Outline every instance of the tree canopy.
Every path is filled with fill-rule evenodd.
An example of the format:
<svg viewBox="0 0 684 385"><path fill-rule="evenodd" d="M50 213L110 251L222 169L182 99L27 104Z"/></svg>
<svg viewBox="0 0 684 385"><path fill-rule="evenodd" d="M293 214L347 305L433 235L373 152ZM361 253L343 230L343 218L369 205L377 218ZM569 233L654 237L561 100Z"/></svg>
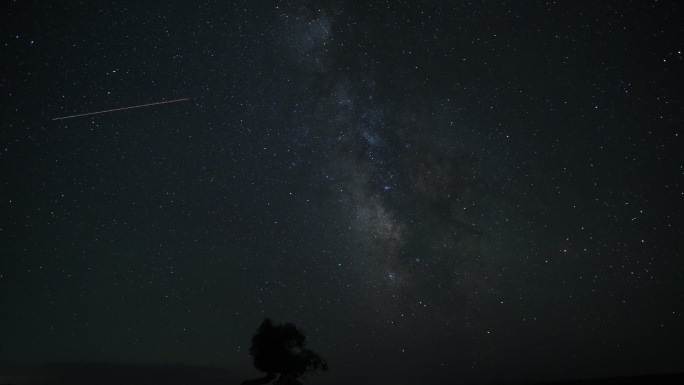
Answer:
<svg viewBox="0 0 684 385"><path fill-rule="evenodd" d="M291 323L275 324L268 318L261 323L256 333L252 338L250 352L253 357L255 369L266 373L266 377L259 379L243 382L243 384L261 384L271 382L278 376L275 385L289 385L302 384L299 380L309 373L318 373L319 369L322 373L328 370L328 366L324 358L306 347L306 336L304 332Z"/></svg>

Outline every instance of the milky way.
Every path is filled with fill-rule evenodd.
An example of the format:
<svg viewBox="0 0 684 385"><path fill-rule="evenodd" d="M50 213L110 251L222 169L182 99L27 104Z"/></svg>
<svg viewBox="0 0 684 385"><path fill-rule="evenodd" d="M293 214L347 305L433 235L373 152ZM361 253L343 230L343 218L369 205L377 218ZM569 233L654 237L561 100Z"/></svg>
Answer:
<svg viewBox="0 0 684 385"><path fill-rule="evenodd" d="M478 137L464 128L455 102L430 96L416 101L409 84L401 94L388 94L378 84L377 64L365 55L349 56L345 45L360 44L354 37L367 33L371 25L355 25L348 22L351 16L336 9L299 7L279 15L276 34L287 48L286 61L295 75L307 80L302 86L315 98L294 117L293 125L308 127L298 138L318 148L321 161L314 166L314 175L330 194L325 209L337 217L334 228L325 230L338 234L344 248L333 253L351 267L355 274L344 278L349 284L363 286L363 295L373 305L394 312L393 317L429 303L434 313L450 313L455 306L466 307L466 301L453 300L479 286L484 262L482 246L487 236L482 210L483 199L499 199L493 194L490 176L484 174L485 153L492 148L474 148L473 143ZM416 292L432 293L421 300Z"/></svg>

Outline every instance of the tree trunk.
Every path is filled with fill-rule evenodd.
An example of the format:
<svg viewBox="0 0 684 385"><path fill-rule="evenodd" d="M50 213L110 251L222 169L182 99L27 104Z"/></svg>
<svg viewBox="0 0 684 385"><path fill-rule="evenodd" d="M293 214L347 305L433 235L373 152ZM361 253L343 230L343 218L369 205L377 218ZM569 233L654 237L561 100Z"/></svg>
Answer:
<svg viewBox="0 0 684 385"><path fill-rule="evenodd" d="M243 385L261 385L269 383L275 379L277 374L273 373L268 373L265 377L249 380L244 381L240 384Z"/></svg>
<svg viewBox="0 0 684 385"><path fill-rule="evenodd" d="M275 385L301 385L302 383L298 381L298 377L293 374L291 374L281 373L280 377L278 379L274 384Z"/></svg>

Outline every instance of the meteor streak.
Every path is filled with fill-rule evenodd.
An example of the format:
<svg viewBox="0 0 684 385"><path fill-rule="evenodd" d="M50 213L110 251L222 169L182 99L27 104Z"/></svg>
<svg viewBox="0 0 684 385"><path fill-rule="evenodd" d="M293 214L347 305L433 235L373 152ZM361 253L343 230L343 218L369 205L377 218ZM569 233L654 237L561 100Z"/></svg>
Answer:
<svg viewBox="0 0 684 385"><path fill-rule="evenodd" d="M52 119L53 121L85 116L112 112L131 109L139 108L157 105L186 101L190 98L181 98L183 99L178 99L167 101L158 102L126 107L93 112L73 115L55 118Z"/></svg>

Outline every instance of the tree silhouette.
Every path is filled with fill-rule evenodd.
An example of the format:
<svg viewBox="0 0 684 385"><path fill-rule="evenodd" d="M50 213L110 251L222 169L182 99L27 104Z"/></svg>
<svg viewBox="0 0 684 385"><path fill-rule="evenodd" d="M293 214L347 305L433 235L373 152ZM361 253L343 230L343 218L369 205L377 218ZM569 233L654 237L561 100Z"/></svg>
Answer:
<svg viewBox="0 0 684 385"><path fill-rule="evenodd" d="M266 377L245 381L241 385L251 385L266 384L277 378L275 385L301 385L299 379L310 373L316 373L320 370L324 372L329 369L324 358L311 350L305 348L306 338L304 332L291 323L280 324L276 325L268 318L261 323L256 333L252 338L250 352L253 357L254 365L257 370L266 373Z"/></svg>

